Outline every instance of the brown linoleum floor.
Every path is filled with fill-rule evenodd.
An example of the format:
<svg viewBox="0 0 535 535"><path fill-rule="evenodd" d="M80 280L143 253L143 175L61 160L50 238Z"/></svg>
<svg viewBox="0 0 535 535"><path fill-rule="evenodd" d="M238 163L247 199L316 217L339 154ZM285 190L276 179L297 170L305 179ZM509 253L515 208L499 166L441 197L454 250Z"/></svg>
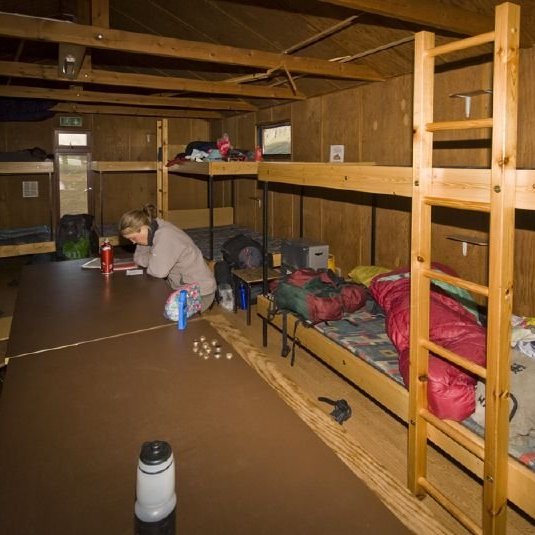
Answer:
<svg viewBox="0 0 535 535"><path fill-rule="evenodd" d="M212 313L222 313L241 330L244 335L273 357L278 366L312 398L323 396L333 399L347 399L352 409L352 417L342 425L399 481L406 481L406 425L385 413L375 402L304 350L297 349L295 365L291 367L288 359L280 357L280 333L273 328L269 328L268 348L262 348L262 323L253 310L251 327L246 325L244 311L235 314L215 305ZM480 509L480 485L475 479L431 448L429 452L429 474L431 480L437 482L445 493L473 515ZM19 275L26 260L20 259L0 259L0 308L4 315L11 315L14 309ZM510 508L508 515L508 534L520 535L535 534L535 522ZM429 497L424 501L444 526L456 534L468 533ZM0 362L5 352L6 341L0 341ZM317 402L327 414L331 411L330 406ZM6 370L0 370L0 379L3 380Z"/></svg>

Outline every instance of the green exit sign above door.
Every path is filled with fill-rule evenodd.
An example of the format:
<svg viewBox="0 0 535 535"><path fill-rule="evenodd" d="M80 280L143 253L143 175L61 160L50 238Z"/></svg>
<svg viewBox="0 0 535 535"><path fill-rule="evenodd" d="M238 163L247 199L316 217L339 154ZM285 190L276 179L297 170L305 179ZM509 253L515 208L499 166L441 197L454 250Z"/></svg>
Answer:
<svg viewBox="0 0 535 535"><path fill-rule="evenodd" d="M82 117L75 117L61 116L60 119L60 126L63 127L81 127L82 125Z"/></svg>

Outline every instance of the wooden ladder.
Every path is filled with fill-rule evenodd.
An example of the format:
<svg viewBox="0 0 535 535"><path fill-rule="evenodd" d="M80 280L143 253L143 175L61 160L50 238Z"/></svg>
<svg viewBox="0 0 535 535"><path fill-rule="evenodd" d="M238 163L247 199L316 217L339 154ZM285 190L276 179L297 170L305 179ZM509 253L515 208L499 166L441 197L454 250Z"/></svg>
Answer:
<svg viewBox="0 0 535 535"><path fill-rule="evenodd" d="M413 174L411 260L410 384L409 421L409 487L418 496L429 494L472 533L505 533L506 525L508 470L510 317L512 312L517 118L520 7L506 2L496 8L495 31L435 47L434 34L427 32L417 34L415 44ZM494 41L493 118L433 123L434 66L435 57ZM433 195L432 180L433 133L438 131L483 128L492 128L492 156L489 202L470 201ZM434 206L485 212L490 214L488 287L432 270L431 265L431 213ZM429 340L430 292L431 280L443 281L487 297L488 309L487 342L487 363L485 369ZM428 362L430 351L486 381L485 439L483 444L472 440L458 431L453 423L439 419L429 411L427 402ZM474 520L430 482L427 476L427 452L428 426L433 426L483 461L482 524Z"/></svg>

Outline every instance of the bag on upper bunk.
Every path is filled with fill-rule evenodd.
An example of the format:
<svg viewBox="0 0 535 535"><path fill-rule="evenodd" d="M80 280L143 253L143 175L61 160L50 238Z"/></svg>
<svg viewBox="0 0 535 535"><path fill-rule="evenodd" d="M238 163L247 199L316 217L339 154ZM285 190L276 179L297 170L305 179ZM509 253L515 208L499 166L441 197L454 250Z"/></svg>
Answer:
<svg viewBox="0 0 535 535"><path fill-rule="evenodd" d="M344 313L353 312L365 304L367 295L365 287L352 283L348 283L335 275L330 271L315 270L308 268L303 268L295 271L283 279L276 282L273 292L275 311L284 310L290 311L298 315L301 319L311 323L317 323L323 321L332 321L342 319Z"/></svg>
<svg viewBox="0 0 535 535"><path fill-rule="evenodd" d="M232 268L253 268L262 266L263 260L262 246L252 238L243 234L238 234L227 240L222 244L221 250L224 261Z"/></svg>
<svg viewBox="0 0 535 535"><path fill-rule="evenodd" d="M56 234L56 256L57 260L62 260L86 258L92 256L97 256L99 247L98 236L94 224L94 216L87 214L77 214L75 215L63 215L60 220Z"/></svg>

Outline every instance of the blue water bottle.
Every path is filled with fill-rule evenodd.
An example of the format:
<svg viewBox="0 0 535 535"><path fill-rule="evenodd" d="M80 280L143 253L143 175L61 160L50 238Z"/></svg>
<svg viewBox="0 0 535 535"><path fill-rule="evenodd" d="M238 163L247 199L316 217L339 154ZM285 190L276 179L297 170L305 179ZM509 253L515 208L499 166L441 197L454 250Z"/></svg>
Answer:
<svg viewBox="0 0 535 535"><path fill-rule="evenodd" d="M187 325L187 290L181 290L177 298L178 302L178 317L177 328L180 330L184 330Z"/></svg>
<svg viewBox="0 0 535 535"><path fill-rule="evenodd" d="M240 302L240 307L243 311L247 309L247 293L245 285L241 282L239 290Z"/></svg>

